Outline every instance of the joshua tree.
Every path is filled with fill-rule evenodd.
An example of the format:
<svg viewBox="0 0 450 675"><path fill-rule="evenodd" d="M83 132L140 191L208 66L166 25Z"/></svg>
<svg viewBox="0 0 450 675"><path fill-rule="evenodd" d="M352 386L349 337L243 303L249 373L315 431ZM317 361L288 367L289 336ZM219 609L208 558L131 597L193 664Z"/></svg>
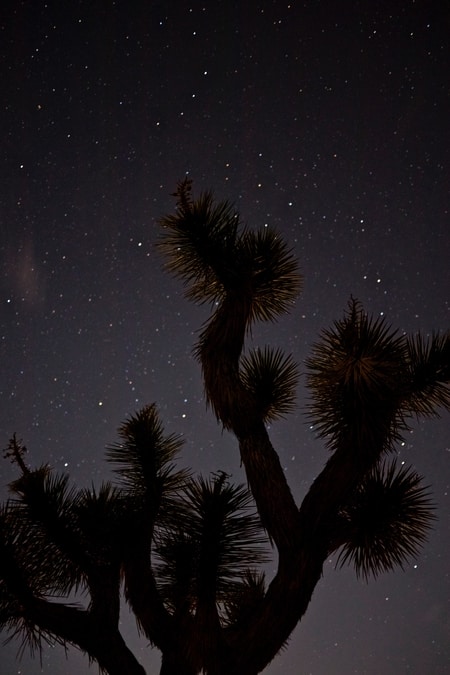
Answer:
<svg viewBox="0 0 450 675"><path fill-rule="evenodd" d="M434 515L431 500L416 471L389 458L413 418L435 416L439 408L450 409L450 335L435 334L428 340L396 333L383 319L371 319L353 298L343 318L322 334L308 361L309 414L331 454L300 506L296 504L268 433L268 423L294 409L298 370L292 358L271 347L242 351L251 326L255 321L273 321L290 308L302 285L295 259L280 235L268 228L255 232L241 227L237 213L228 202L216 202L210 192L192 200L190 180L178 185L176 212L163 218L159 245L170 271L183 280L189 300L210 303L215 310L201 333L194 352L202 367L206 398L222 427L236 436L249 488L233 485L223 471L206 478L176 468L175 460L181 445L180 438L165 434L155 406L149 405L122 424L118 443L109 448L107 459L115 464L119 484L106 483L96 490L70 489L67 476L57 475L46 465L30 470L25 460L25 446L13 435L6 453L19 468L19 478L10 485L13 495L0 512L0 623L33 649L41 649L42 639L75 645L111 675L144 674L144 670L125 644L118 628L121 590L143 633L162 654L161 674L257 675L276 655L306 611L326 559L336 551L340 564L353 563L357 574L366 577L400 566L420 548ZM267 582L261 570L271 543L279 558L276 573ZM67 600L81 590L88 593L89 605L77 607Z"/></svg>

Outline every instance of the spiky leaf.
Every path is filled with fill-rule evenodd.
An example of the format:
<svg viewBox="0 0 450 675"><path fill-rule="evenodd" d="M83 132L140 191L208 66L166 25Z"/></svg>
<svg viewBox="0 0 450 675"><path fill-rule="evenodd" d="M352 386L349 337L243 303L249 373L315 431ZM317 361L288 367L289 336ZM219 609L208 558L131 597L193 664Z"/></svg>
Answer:
<svg viewBox="0 0 450 675"><path fill-rule="evenodd" d="M296 388L298 381L298 368L291 355L285 356L281 349L274 349L267 346L262 349L253 350L241 361L241 375L243 383L252 394L262 417L266 421L272 421L284 416L289 413L295 408L296 394Z"/></svg>
<svg viewBox="0 0 450 675"><path fill-rule="evenodd" d="M184 280L187 297L198 302L221 302L228 293L249 308L249 323L258 320L273 320L279 314L288 310L300 290L301 278L298 272L296 260L282 238L271 227L255 232L248 230L240 231L239 216L234 206L225 201L216 203L211 192L204 193L196 200L191 199L191 183L184 181L177 188L177 212L162 219L163 234L158 246L166 257L168 270Z"/></svg>
<svg viewBox="0 0 450 675"><path fill-rule="evenodd" d="M358 302L352 299L349 304L349 309L343 319L334 323L334 328L323 332L321 341L314 346L312 355L307 362L309 370L307 381L312 397L310 416L315 423L320 436L325 437L332 448L337 446L341 438L351 433L357 444L368 443L371 438L383 434L388 443L396 436L401 421L396 413L405 390L407 377L405 358L406 350L404 337L392 330L383 317L374 319L366 315Z"/></svg>
<svg viewBox="0 0 450 675"><path fill-rule="evenodd" d="M134 504L129 495L108 483L103 483L99 489L93 488L81 490L75 509L77 523L89 563L98 567L119 564L122 554L134 532Z"/></svg>
<svg viewBox="0 0 450 675"><path fill-rule="evenodd" d="M145 407L122 424L118 431L121 442L110 446L107 451L107 459L116 465L115 471L120 475L122 484L130 493L146 495L154 504L158 504L163 493L168 494L179 489L187 477L187 473L182 471L176 471L173 462L182 447L182 439L174 434L166 436L155 405L150 405Z"/></svg>
<svg viewBox="0 0 450 675"><path fill-rule="evenodd" d="M222 603L249 568L267 560L264 548L266 541L259 519L252 509L252 498L246 487L233 485L228 482L226 474L220 473L207 480L202 477L193 480L186 486L183 506L184 512L184 531L161 532L156 548L160 561L158 568L158 583L172 604L180 603L182 599L192 607L206 597L213 598L216 603Z"/></svg>
<svg viewBox="0 0 450 675"><path fill-rule="evenodd" d="M445 334L433 334L427 341L419 334L407 340L408 355L407 359L410 377L410 386L409 395L405 401L406 411L419 416L437 416L439 407L450 410L450 333Z"/></svg>
<svg viewBox="0 0 450 675"><path fill-rule="evenodd" d="M236 586L232 595L227 599L225 609L228 623L233 624L247 624L251 617L257 616L258 611L261 606L266 591L265 584L265 577L264 573L258 573L248 570L244 576L241 583Z"/></svg>
<svg viewBox="0 0 450 675"><path fill-rule="evenodd" d="M9 524L16 533L23 557L23 563L28 569L41 593L66 594L83 582L84 577L83 562L85 553L75 515L75 507L79 494L68 482L68 476L53 473L47 465L32 471L28 471L9 486L20 498L14 502L10 511Z"/></svg>
<svg viewBox="0 0 450 675"><path fill-rule="evenodd" d="M277 316L290 310L294 301L301 290L302 278L298 271L298 263L291 250L281 236L273 229L268 227L255 231L248 231L243 235L241 247L244 253L245 265L248 272L248 279L249 295L251 299L251 308L250 321L274 321ZM248 289L244 286L242 290L245 294Z"/></svg>
<svg viewBox="0 0 450 675"><path fill-rule="evenodd" d="M395 461L388 465L384 463L374 468L358 487L348 505L341 514L347 524L348 540L344 546L338 560L341 565L346 563L353 564L357 573L367 579L371 575L376 576L382 572L391 570L398 566L403 567L409 558L416 556L424 541L434 519L433 508L427 488L421 485L421 477L413 470L405 466L398 468Z"/></svg>
<svg viewBox="0 0 450 675"><path fill-rule="evenodd" d="M216 203L212 194L208 192L202 194L194 201L190 197L191 185L190 181L182 181L177 188L177 210L175 214L165 216L161 221L163 232L158 245L165 256L167 269L176 276L182 278L185 284L187 297L198 302L212 302L222 299L226 287L233 276L236 263L236 246L239 218L233 205L225 201Z"/></svg>
<svg viewBox="0 0 450 675"><path fill-rule="evenodd" d="M155 547L156 559L154 565L155 573L157 578L159 591L167 607L174 613L192 612L195 608L196 604L195 578L198 567L198 544L191 534L184 529L174 529L169 531L159 532L155 539Z"/></svg>

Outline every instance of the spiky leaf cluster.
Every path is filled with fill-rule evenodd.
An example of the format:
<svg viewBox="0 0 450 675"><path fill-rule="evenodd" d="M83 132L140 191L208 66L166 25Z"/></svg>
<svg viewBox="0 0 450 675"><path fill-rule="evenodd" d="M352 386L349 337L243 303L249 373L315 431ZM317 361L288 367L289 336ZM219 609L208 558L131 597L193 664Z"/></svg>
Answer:
<svg viewBox="0 0 450 675"><path fill-rule="evenodd" d="M157 530L155 538L154 557L154 567L160 594L169 610L176 615L192 612L195 606L195 582L198 564L198 546L196 540L187 529L175 528L163 531Z"/></svg>
<svg viewBox="0 0 450 675"><path fill-rule="evenodd" d="M173 461L181 446L179 438L165 435L154 406L148 406L124 423L119 430L122 442L110 449L110 459L116 462L124 487L118 488L106 483L97 488L77 490L69 486L68 477L54 473L47 465L30 471L23 461L23 449L15 437L11 441L6 454L19 466L22 475L10 485L15 498L7 502L0 516L0 624L15 635L20 633L24 642L32 649L40 649L41 641L54 638L28 620L28 611L40 597L44 600L56 596L66 597L80 589L86 591L96 612L114 619L118 612L120 573L123 561L133 554L134 546L141 546L142 539L148 537L148 551L155 515L160 508L159 525L170 522L172 505L177 501L177 490L186 482L187 472L173 470Z"/></svg>
<svg viewBox="0 0 450 675"><path fill-rule="evenodd" d="M260 573L248 570L240 583L236 585L233 593L226 599L225 606L225 610L228 622L238 626L245 623L251 619L251 617L257 616L263 601L266 590L265 579L264 573Z"/></svg>
<svg viewBox="0 0 450 675"><path fill-rule="evenodd" d="M185 284L187 297L197 302L220 302L228 295L238 296L249 309L249 323L258 320L272 320L279 314L288 310L299 291L301 278L297 270L297 262L284 241L269 227L257 232L240 229L239 216L234 207L226 201L216 203L211 192L204 193L196 200L191 199L191 181L185 180L179 184L177 192L177 210L175 214L164 217L161 222L164 232L158 245L167 260L167 268L176 276L182 278Z"/></svg>
<svg viewBox="0 0 450 675"><path fill-rule="evenodd" d="M253 511L251 495L245 487L233 485L228 482L226 474L220 473L208 480L200 477L187 484L182 497L181 509L184 526L182 530L166 530L159 533L155 549L159 559L157 570L158 586L170 607L175 610L185 607L192 611L205 600L221 604L234 593L235 588L245 578L249 568L262 563L266 558L264 547L266 540L259 519Z"/></svg>
<svg viewBox="0 0 450 675"><path fill-rule="evenodd" d="M21 551L23 559L22 568L32 578L34 588L38 588L40 594L66 595L73 589L84 583L85 577L81 563L85 555L80 532L76 517L77 491L69 485L68 475L53 474L48 466L43 466L33 471L28 471L10 485L11 489L18 497L10 506L9 525L17 538L17 551Z"/></svg>
<svg viewBox="0 0 450 675"><path fill-rule="evenodd" d="M133 499L116 487L104 482L99 489L94 488L79 490L75 510L77 526L80 532L81 543L85 552L85 564L88 568L102 566L119 565L129 541L134 528L133 518L135 505Z"/></svg>
<svg viewBox="0 0 450 675"><path fill-rule="evenodd" d="M241 292L248 292L251 303L251 307L249 319L251 323L255 321L273 321L281 314L289 311L301 288L302 277L298 272L298 264L291 250L274 229L268 227L257 231L248 231L244 233L240 242L241 250L242 266L246 276L245 281L240 284Z"/></svg>
<svg viewBox="0 0 450 675"><path fill-rule="evenodd" d="M187 477L187 472L175 470L174 461L182 446L182 440L176 434L166 435L155 405L153 404L145 407L123 423L118 431L121 441L109 447L107 451L107 459L116 466L115 470L120 476L122 486L131 494L145 496L154 506L159 506L161 498L169 499L171 494L176 492L183 484Z"/></svg>
<svg viewBox="0 0 450 675"><path fill-rule="evenodd" d="M424 541L434 519L433 508L427 488L421 485L422 478L411 468L402 466L398 469L395 461L388 465L384 463L377 465L364 479L355 492L346 508L340 514L346 524L348 539L341 552L338 562L352 564L355 568L357 575L367 579L370 575L376 576L382 572L391 570L398 566L403 567L406 561L417 554Z"/></svg>
<svg viewBox="0 0 450 675"><path fill-rule="evenodd" d="M221 299L233 273L236 255L236 247L239 219L234 207L226 201L216 203L211 192L202 193L196 201L191 200L191 181L187 179L179 183L176 194L177 200L177 210L175 214L166 216L160 221L164 232L158 246L165 256L167 269L177 277L182 278L185 284L187 297L197 302L213 302Z"/></svg>
<svg viewBox="0 0 450 675"><path fill-rule="evenodd" d="M283 417L294 410L296 398L296 388L299 376L297 366L290 355L285 356L281 349L274 349L267 346L262 349L251 350L248 355L243 358L241 364L241 378L246 388L252 395L263 420L270 422Z"/></svg>
<svg viewBox="0 0 450 675"><path fill-rule="evenodd" d="M444 334L433 334L427 341L419 334L407 339L407 359L410 378L410 395L405 402L406 411L418 416L431 417L438 416L438 408L442 407L450 411L450 333Z"/></svg>
<svg viewBox="0 0 450 675"><path fill-rule="evenodd" d="M40 597L42 589L36 581L34 570L31 565L25 564L22 557L25 552L15 527L8 522L10 505L6 504L0 509L0 629L10 633L5 643L17 640L19 644L18 655L20 659L27 648L32 656L42 652L43 643L53 646L56 642L63 646L64 642L58 635L53 635L37 626L24 612L24 605L33 597Z"/></svg>
<svg viewBox="0 0 450 675"><path fill-rule="evenodd" d="M0 507L0 626L11 628L21 615L21 605L32 593L40 593L41 589L36 582L34 566L28 564L22 565L20 560L23 550L23 529L18 527L15 510L9 502Z"/></svg>
<svg viewBox="0 0 450 675"><path fill-rule="evenodd" d="M310 416L315 423L320 436L325 437L332 448L337 447L341 438L351 430L358 442L366 442L383 428L388 442L396 436L401 420L397 414L407 386L407 367L405 361L405 340L389 327L384 318L374 319L366 315L358 302L352 299L343 320L335 321L333 329L324 331L320 342L313 347L312 356L306 361L309 369L308 384L313 397L310 406Z"/></svg>

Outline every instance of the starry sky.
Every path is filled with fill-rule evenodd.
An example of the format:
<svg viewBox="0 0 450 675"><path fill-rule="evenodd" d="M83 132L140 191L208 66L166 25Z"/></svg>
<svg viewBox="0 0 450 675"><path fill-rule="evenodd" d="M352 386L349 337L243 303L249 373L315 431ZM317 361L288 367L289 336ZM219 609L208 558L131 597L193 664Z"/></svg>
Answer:
<svg viewBox="0 0 450 675"><path fill-rule="evenodd" d="M232 200L249 226L273 225L287 238L298 257L305 286L290 315L253 330L254 343L284 347L302 364L321 330L342 314L352 293L371 314L384 316L403 332L448 329L450 316L450 164L450 15L447 3L421 0L211 1L3 0L0 11L1 136L0 175L0 435L3 448L15 430L29 448L28 461L35 466L47 460L57 471L69 471L77 486L96 485L112 476L103 458L105 446L116 441L116 429L125 416L156 400L167 431L184 434L185 444L181 464L206 473L222 468L243 483L236 441L222 432L204 405L199 368L191 354L199 326L208 317L208 308L191 306L183 297L180 285L165 274L156 247L158 217L173 210L175 184L187 174L194 180L194 193L211 188L219 198ZM450 435L448 418L415 426L399 450L400 460L412 463L432 487L439 517L422 554L404 569L366 584L349 569L335 570L335 560L328 561L308 612L285 651L265 671L268 675L443 674L450 669ZM300 383L298 412L270 430L298 504L324 463L328 453L304 419L305 391ZM54 647L44 651L42 666L25 655L21 663L15 661L17 645L0 646L1 672L28 675L97 672L83 656ZM121 627L150 675L158 672L159 656L135 635L134 621L125 608ZM0 495L16 474L5 460L0 465Z"/></svg>

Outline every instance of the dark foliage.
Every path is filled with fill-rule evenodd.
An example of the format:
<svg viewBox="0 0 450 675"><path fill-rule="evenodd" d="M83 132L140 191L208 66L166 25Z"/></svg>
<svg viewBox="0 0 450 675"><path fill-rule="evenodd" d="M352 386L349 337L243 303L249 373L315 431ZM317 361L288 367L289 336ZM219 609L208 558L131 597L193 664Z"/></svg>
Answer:
<svg viewBox="0 0 450 675"><path fill-rule="evenodd" d="M348 562L353 564L358 575L362 574L366 579L371 575L376 576L397 566L402 567L407 560L418 554L431 523L433 506L426 489L421 483L422 478L409 467L402 466L398 469L394 460L390 465L383 463L374 467L357 487L354 494L340 515L346 522L348 540L342 549L338 560L342 565Z"/></svg>

